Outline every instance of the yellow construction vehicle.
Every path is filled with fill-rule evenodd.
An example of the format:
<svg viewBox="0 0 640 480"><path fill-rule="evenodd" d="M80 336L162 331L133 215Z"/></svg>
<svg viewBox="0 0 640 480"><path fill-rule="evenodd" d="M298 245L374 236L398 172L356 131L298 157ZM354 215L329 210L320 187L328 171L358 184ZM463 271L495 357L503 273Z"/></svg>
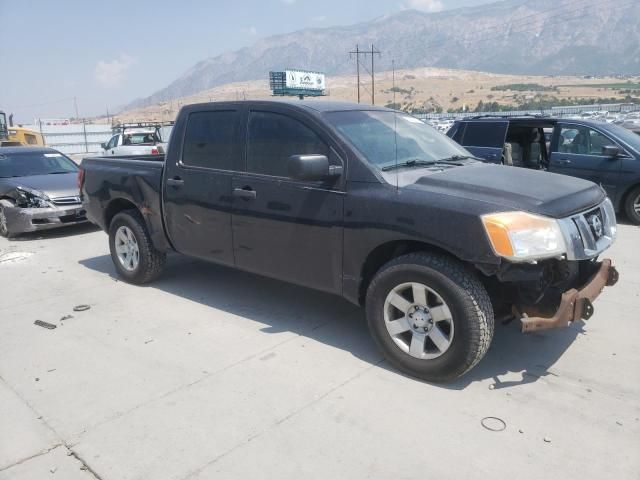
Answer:
<svg viewBox="0 0 640 480"><path fill-rule="evenodd" d="M44 139L41 133L30 129L19 126L13 126L11 121L7 124L6 114L0 110L0 146L17 146L21 145L32 146L45 146Z"/></svg>

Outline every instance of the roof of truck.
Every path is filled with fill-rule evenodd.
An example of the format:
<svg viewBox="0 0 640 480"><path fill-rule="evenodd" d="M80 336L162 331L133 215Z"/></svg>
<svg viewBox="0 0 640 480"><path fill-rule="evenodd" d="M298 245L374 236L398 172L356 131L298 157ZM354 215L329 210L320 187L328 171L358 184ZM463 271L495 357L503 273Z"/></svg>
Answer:
<svg viewBox="0 0 640 480"><path fill-rule="evenodd" d="M325 100L316 100L306 99L302 100L290 99L279 99L277 100L249 100L225 102L210 102L214 105L218 104L237 105L280 105L284 104L296 107L302 107L319 112L344 111L369 110L390 111L389 108L367 104L360 104L352 102ZM206 105L206 103L200 105Z"/></svg>

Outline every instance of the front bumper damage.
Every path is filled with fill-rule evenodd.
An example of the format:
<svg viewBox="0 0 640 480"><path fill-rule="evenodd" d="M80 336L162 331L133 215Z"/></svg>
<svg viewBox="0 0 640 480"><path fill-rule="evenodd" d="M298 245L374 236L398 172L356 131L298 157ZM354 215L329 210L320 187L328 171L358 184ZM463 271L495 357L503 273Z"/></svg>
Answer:
<svg viewBox="0 0 640 480"><path fill-rule="evenodd" d="M5 213L9 233L16 234L50 229L87 222L86 213L81 205L58 206L46 208L27 208L13 207L5 208Z"/></svg>
<svg viewBox="0 0 640 480"><path fill-rule="evenodd" d="M613 286L618 282L619 274L608 258L599 263L598 268L586 284L582 285L579 289L573 288L566 291L562 294L559 306L553 316L541 316L539 311L532 307L513 308L513 313L516 318L520 318L523 332L530 332L563 327L567 327L571 322L581 319L589 319L593 314L594 310L592 302L597 298L606 286Z"/></svg>

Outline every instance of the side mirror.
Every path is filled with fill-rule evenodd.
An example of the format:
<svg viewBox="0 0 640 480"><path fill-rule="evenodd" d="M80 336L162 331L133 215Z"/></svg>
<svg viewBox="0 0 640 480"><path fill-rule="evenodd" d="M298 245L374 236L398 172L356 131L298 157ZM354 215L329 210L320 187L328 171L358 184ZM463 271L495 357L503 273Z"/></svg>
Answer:
<svg viewBox="0 0 640 480"><path fill-rule="evenodd" d="M612 157L610 158L617 157L620 153L620 151L619 147L610 145L611 146L603 146L602 149L602 155L608 157Z"/></svg>
<svg viewBox="0 0 640 480"><path fill-rule="evenodd" d="M105 143L101 143L101 148L104 150L108 149L107 148L107 144Z"/></svg>
<svg viewBox="0 0 640 480"><path fill-rule="evenodd" d="M340 176L342 173L342 166L329 166L329 161L326 155L320 155L310 154L308 155L292 155L288 161L288 173L290 178L298 180L309 181L318 181Z"/></svg>

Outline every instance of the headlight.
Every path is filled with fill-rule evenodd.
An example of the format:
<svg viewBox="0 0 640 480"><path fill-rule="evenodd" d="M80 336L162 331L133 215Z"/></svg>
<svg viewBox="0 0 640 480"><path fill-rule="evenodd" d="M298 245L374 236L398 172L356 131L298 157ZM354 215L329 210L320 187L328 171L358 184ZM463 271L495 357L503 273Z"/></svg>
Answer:
<svg viewBox="0 0 640 480"><path fill-rule="evenodd" d="M559 224L554 219L517 211L515 212L505 212L481 216L483 224L494 250L498 255L514 261L530 261L562 255L567 252L565 242Z"/></svg>
<svg viewBox="0 0 640 480"><path fill-rule="evenodd" d="M26 187L20 186L16 188L20 197L18 202L18 206L25 208L47 208L52 206L47 196L42 192Z"/></svg>
<svg viewBox="0 0 640 480"><path fill-rule="evenodd" d="M615 211L614 206L608 196L603 203L603 206L605 215L608 219L609 227L609 232L604 232L609 234L612 240L615 240L617 233L617 223Z"/></svg>

